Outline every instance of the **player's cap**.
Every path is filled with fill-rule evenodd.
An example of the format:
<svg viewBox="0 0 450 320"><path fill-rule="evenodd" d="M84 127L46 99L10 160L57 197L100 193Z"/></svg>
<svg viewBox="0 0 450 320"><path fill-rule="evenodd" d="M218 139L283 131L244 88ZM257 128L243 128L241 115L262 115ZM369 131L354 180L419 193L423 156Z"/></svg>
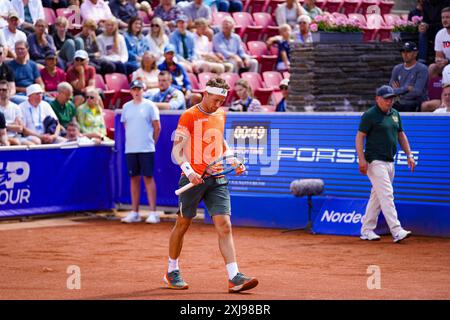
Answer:
<svg viewBox="0 0 450 320"><path fill-rule="evenodd" d="M376 96L379 96L383 98L389 98L397 96L394 91L394 90L391 86L385 85L383 85L376 90Z"/></svg>
<svg viewBox="0 0 450 320"><path fill-rule="evenodd" d="M416 43L412 42L405 42L400 50L400 52L405 52L418 51L418 47L417 47Z"/></svg>
<svg viewBox="0 0 450 320"><path fill-rule="evenodd" d="M170 44L166 46L164 50L164 54L169 52L173 52L174 54L175 50L175 47L171 44Z"/></svg>
<svg viewBox="0 0 450 320"><path fill-rule="evenodd" d="M138 80L133 80L130 84L130 89L137 88L145 89L144 88L144 83L142 81Z"/></svg>
<svg viewBox="0 0 450 320"><path fill-rule="evenodd" d="M75 52L74 59L79 58L84 59L82 60L87 60L89 58L88 53L84 50L78 50Z"/></svg>
<svg viewBox="0 0 450 320"><path fill-rule="evenodd" d="M26 95L29 96L36 93L44 93L44 91L40 84L32 84L26 88Z"/></svg>

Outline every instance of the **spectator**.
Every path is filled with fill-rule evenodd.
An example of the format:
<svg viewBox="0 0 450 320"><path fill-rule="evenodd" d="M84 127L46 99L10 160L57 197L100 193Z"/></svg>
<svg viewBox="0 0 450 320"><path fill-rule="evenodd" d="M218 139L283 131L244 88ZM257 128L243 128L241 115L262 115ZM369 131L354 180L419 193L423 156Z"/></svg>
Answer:
<svg viewBox="0 0 450 320"><path fill-rule="evenodd" d="M450 113L450 85L445 85L442 92L441 99L442 103L434 110L434 113Z"/></svg>
<svg viewBox="0 0 450 320"><path fill-rule="evenodd" d="M69 123L76 122L77 120L77 113L76 108L74 104L71 100L73 93L73 89L71 85L67 82L60 82L57 87L57 95L55 99L50 104L60 123L62 127L62 134L64 137L66 129Z"/></svg>
<svg viewBox="0 0 450 320"><path fill-rule="evenodd" d="M143 54L150 49L150 45L147 37L142 35L142 22L141 18L137 17L132 17L129 21L128 29L125 35L125 39L126 45L128 52L128 62L126 63L127 73L129 74L133 72L139 68Z"/></svg>
<svg viewBox="0 0 450 320"><path fill-rule="evenodd" d="M84 0L80 8L80 13L83 20L91 19L95 21L98 27L103 27L104 23L108 20L114 17L109 7L104 0Z"/></svg>
<svg viewBox="0 0 450 320"><path fill-rule="evenodd" d="M164 23L165 27L169 30L172 31L175 29L176 25L175 23L179 16L182 15L182 10L181 12L180 8L175 5L175 0L160 0L160 4L155 8L153 17L157 17L161 19Z"/></svg>
<svg viewBox="0 0 450 320"><path fill-rule="evenodd" d="M98 90L94 87L88 87L86 90L86 102L77 108L77 120L79 124L81 129L81 133L90 138L95 138L99 139L103 141L108 140L107 135L106 127L103 114L102 100L101 99Z"/></svg>
<svg viewBox="0 0 450 320"><path fill-rule="evenodd" d="M66 136L65 136L67 144L68 143L72 142L76 142L79 145L97 145L102 143L101 139L95 138L91 138L91 139L81 134L79 124L75 122L71 122L67 124Z"/></svg>
<svg viewBox="0 0 450 320"><path fill-rule="evenodd" d="M124 36L119 33L118 26L116 19L112 18L105 21L105 31L97 37L100 52L102 57L114 63L115 67L115 72L122 73L128 75L126 63L128 60L128 52Z"/></svg>
<svg viewBox="0 0 450 320"><path fill-rule="evenodd" d="M213 51L222 55L226 61L232 63L234 72L244 72L242 71L258 72L258 61L245 53L243 47L241 39L234 31L234 20L230 17L225 17L222 22L222 31L214 35L213 40Z"/></svg>
<svg viewBox="0 0 450 320"><path fill-rule="evenodd" d="M233 70L233 66L230 62L225 62L223 56L219 54L212 51L212 44L206 34L208 27L207 21L203 18L198 18L200 19L195 20L195 33L193 34L195 46L195 57L193 65L193 68L196 73L207 72L211 72L219 74Z"/></svg>
<svg viewBox="0 0 450 320"><path fill-rule="evenodd" d="M27 42L27 37L25 33L18 29L19 19L18 15L15 11L11 11L8 15L7 21L8 25L1 30L0 30L3 34L6 42L6 47L8 48L8 52L7 57L14 59L16 58L15 49L15 43L19 41Z"/></svg>
<svg viewBox="0 0 450 320"><path fill-rule="evenodd" d="M132 212L122 219L122 222L131 223L140 222L139 210L140 192L141 176L143 176L145 187L147 191L148 201L150 208L150 212L146 222L149 223L158 223L160 219L156 211L156 186L153 178L154 174L154 168L155 146L160 135L161 127L158 108L150 101L143 98L144 84L139 80L133 80L130 85L131 94L134 99L124 104L121 117L121 121L124 125L125 129L125 147L126 161L130 178L130 185L132 204Z"/></svg>
<svg viewBox="0 0 450 320"><path fill-rule="evenodd" d="M450 7L448 7L443 9L441 14L442 18L442 25L445 27L436 34L434 50L435 48L435 62L429 66L429 75L430 79L440 76L445 66L449 63L450 57Z"/></svg>
<svg viewBox="0 0 450 320"><path fill-rule="evenodd" d="M304 3L303 7L306 11L309 17L312 19L319 15L323 15L323 10L316 6L315 0L305 0Z"/></svg>
<svg viewBox="0 0 450 320"><path fill-rule="evenodd" d="M158 62L164 59L164 51L165 47L169 44L169 39L164 30L164 22L159 18L157 17L152 19L151 24L151 29L148 35L149 43L150 47L150 51L154 53L156 57Z"/></svg>
<svg viewBox="0 0 450 320"><path fill-rule="evenodd" d="M253 112L260 112L264 110L262 110L260 101L254 98L253 95L252 89L249 84L247 80L243 79L239 79L235 85L235 91L239 99L233 102L228 111Z"/></svg>
<svg viewBox="0 0 450 320"><path fill-rule="evenodd" d="M181 14L176 20L176 25L177 29L173 31L169 38L169 42L174 46L177 60L179 64L181 64L187 72L192 73L193 71L193 66L192 66L194 55L194 49L195 43L193 34L187 30L187 17Z"/></svg>
<svg viewBox="0 0 450 320"><path fill-rule="evenodd" d="M304 15L308 15L308 12L299 4L298 0L288 0L284 3L277 6L275 14L277 25L289 24L293 30L295 29L297 22L299 16Z"/></svg>
<svg viewBox="0 0 450 320"><path fill-rule="evenodd" d="M74 38L68 31L69 22L65 16L58 16L54 25L54 30L52 35L54 44L56 48L56 52L59 57L63 60L65 65L73 61L75 52L76 50L80 50L84 48L83 40L79 38Z"/></svg>
<svg viewBox="0 0 450 320"><path fill-rule="evenodd" d="M408 20L411 21L414 16L423 17L423 4L424 0L417 0L416 7L410 11L409 10L408 16Z"/></svg>
<svg viewBox="0 0 450 320"><path fill-rule="evenodd" d="M54 10L61 8L66 8L69 6L69 2L66 0L42 0L43 7L50 8L51 8Z"/></svg>
<svg viewBox="0 0 450 320"><path fill-rule="evenodd" d="M283 97L281 101L277 104L276 109L277 112L285 112L286 110L287 101L289 94L289 79L283 79L280 83L279 87L281 91Z"/></svg>
<svg viewBox="0 0 450 320"><path fill-rule="evenodd" d="M40 140L41 144L50 144L63 142L65 139L59 136L61 128L60 124L58 122L57 117L49 104L43 100L44 89L38 84L33 84L27 87L26 92L28 99L19 105L20 108L24 117L24 137L32 136Z"/></svg>
<svg viewBox="0 0 450 320"><path fill-rule="evenodd" d="M17 41L15 44L16 59L9 62L8 65L14 72L15 76L15 80L16 94L10 98L14 103L19 104L28 99L25 95L28 86L35 83L40 85L44 88L44 84L40 74L36 63L28 58L28 45L26 41Z"/></svg>
<svg viewBox="0 0 450 320"><path fill-rule="evenodd" d="M137 9L138 11L142 11L146 13L149 18L151 18L153 15L153 11L151 6L149 2L147 1L137 0L129 0L130 3L134 5Z"/></svg>
<svg viewBox="0 0 450 320"><path fill-rule="evenodd" d="M164 62L157 66L160 71L169 71L172 77L172 86L181 91L190 105L193 105L201 101L201 95L197 94L192 94L192 87L188 76L184 68L179 64L174 61L175 49L173 45L169 44L165 49L164 57L165 57Z"/></svg>
<svg viewBox="0 0 450 320"><path fill-rule="evenodd" d="M6 53L6 48L2 45L0 45L0 80L4 80L8 82L9 84L10 92L10 96L15 94L15 78L13 70L3 61L5 61Z"/></svg>
<svg viewBox="0 0 450 320"><path fill-rule="evenodd" d="M151 95L146 94L146 98L148 98L155 103L159 110L181 110L186 109L186 101L182 92L174 87L172 84L172 76L169 72L164 70L160 72L158 76L159 90L155 94Z"/></svg>
<svg viewBox="0 0 450 320"><path fill-rule="evenodd" d="M50 53L55 54L56 52L56 48L54 44L53 39L47 32L47 28L48 26L46 21L42 19L38 19L35 24L35 32L29 35L28 38L29 50L30 58L35 62L43 66L45 62L45 56ZM58 61L57 63L60 68L65 69L65 63L58 56Z"/></svg>
<svg viewBox="0 0 450 320"><path fill-rule="evenodd" d="M279 31L280 35L271 37L267 41L267 45L269 49L272 45L276 44L278 48L278 55L277 59L276 70L281 71L285 71L290 69L290 46L292 41L291 36L291 28L288 24L284 24L279 27Z"/></svg>
<svg viewBox="0 0 450 320"><path fill-rule="evenodd" d="M20 28L27 34L34 32L34 26L37 20L41 19L45 20L45 16L44 11L41 0L11 0L11 4L13 8L17 13L21 22Z"/></svg>
<svg viewBox="0 0 450 320"><path fill-rule="evenodd" d="M419 26L419 57L418 61L426 64L428 55L428 42L434 40L438 31L442 29L441 14L442 9L450 6L450 0L424 0L423 5L423 18L422 22Z"/></svg>
<svg viewBox="0 0 450 320"><path fill-rule="evenodd" d="M113 15L117 18L118 22L120 28L127 28L129 25L131 18L135 18L138 17L138 11L137 9L130 1L126 0L110 0L109 3L110 8Z"/></svg>
<svg viewBox="0 0 450 320"><path fill-rule="evenodd" d="M420 111L420 106L427 98L428 71L425 65L417 61L418 47L414 42L406 42L402 47L401 52L403 63L395 66L392 72L390 82L390 86L394 88L395 95L401 98L395 102L393 106L398 112L411 112Z"/></svg>
<svg viewBox="0 0 450 320"><path fill-rule="evenodd" d="M78 50L75 54L74 63L68 68L66 76L66 81L70 83L74 90L74 101L76 106L78 106L84 102L84 96L86 95L86 91L88 87L95 87L95 74L96 76L95 68L88 64L89 60L87 52L83 50Z"/></svg>
<svg viewBox="0 0 450 320"><path fill-rule="evenodd" d="M89 65L93 66L96 70L96 73L102 74L102 75L115 72L116 67L114 63L106 59L102 58L98 44L96 35L97 25L95 21L91 19L87 19L83 23L82 29L80 33L76 38L79 39L83 42L83 48L88 54L89 61Z"/></svg>
<svg viewBox="0 0 450 320"><path fill-rule="evenodd" d="M142 57L141 63L141 67L132 74L132 79L141 81L145 84L146 92L151 94L156 92L159 86L158 81L158 76L160 71L158 69L156 63L156 58L154 54L147 50Z"/></svg>
<svg viewBox="0 0 450 320"><path fill-rule="evenodd" d="M186 5L181 8L185 15L187 16L188 20L188 28L191 29L195 27L194 23L197 19L201 18L205 19L208 23L212 23L212 15L211 8L203 3L203 0L193 0Z"/></svg>
<svg viewBox="0 0 450 320"><path fill-rule="evenodd" d="M9 142L7 137L6 122L5 117L1 111L0 113L0 146L9 146Z"/></svg>
<svg viewBox="0 0 450 320"><path fill-rule="evenodd" d="M243 10L243 4L241 0L215 0L216 8L217 6L217 11L224 12L242 12Z"/></svg>
<svg viewBox="0 0 450 320"><path fill-rule="evenodd" d="M6 132L8 141L10 145L19 145L21 144L28 145L35 144L27 139L22 137L23 127L23 116L21 110L18 105L10 101L9 102L10 92L9 83L5 80L0 80L0 112L5 116L6 126Z"/></svg>
<svg viewBox="0 0 450 320"><path fill-rule="evenodd" d="M303 15L298 18L298 25L299 25L298 29L294 34L294 42L297 43L302 44L311 43L313 42L312 37L312 35L310 29L311 18L307 15Z"/></svg>
<svg viewBox="0 0 450 320"><path fill-rule="evenodd" d="M43 81L46 94L51 94L56 92L58 84L66 80L66 73L61 69L56 66L57 60L56 56L53 52L49 52L45 58L45 66L40 72Z"/></svg>
<svg viewBox="0 0 450 320"><path fill-rule="evenodd" d="M6 27L7 25L7 19L9 12L11 12L13 9L10 0L0 0L0 29Z"/></svg>

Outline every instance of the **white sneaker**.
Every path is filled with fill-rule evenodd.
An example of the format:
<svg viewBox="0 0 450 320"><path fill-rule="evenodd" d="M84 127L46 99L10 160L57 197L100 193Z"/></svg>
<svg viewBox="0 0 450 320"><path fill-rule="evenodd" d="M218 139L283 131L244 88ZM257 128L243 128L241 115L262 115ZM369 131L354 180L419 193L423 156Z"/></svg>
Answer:
<svg viewBox="0 0 450 320"><path fill-rule="evenodd" d="M136 223L141 221L141 217L140 217L139 213L135 212L131 212L125 217L121 219L121 222L126 223Z"/></svg>
<svg viewBox="0 0 450 320"><path fill-rule="evenodd" d="M148 223L152 224L156 224L160 222L160 217L157 213L151 212L150 212L145 222Z"/></svg>
<svg viewBox="0 0 450 320"><path fill-rule="evenodd" d="M363 234L359 237L363 240L376 241L380 240L380 236L378 235L373 231L369 231L369 232Z"/></svg>
<svg viewBox="0 0 450 320"><path fill-rule="evenodd" d="M394 236L393 237L393 242L396 243L397 243L411 236L411 231L407 231L407 230L402 229Z"/></svg>

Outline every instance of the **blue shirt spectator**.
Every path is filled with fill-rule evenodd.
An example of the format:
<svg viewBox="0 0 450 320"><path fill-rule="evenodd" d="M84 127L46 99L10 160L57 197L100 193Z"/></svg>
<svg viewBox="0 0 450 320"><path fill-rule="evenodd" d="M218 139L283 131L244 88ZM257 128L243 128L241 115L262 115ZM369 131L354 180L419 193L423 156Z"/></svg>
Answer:
<svg viewBox="0 0 450 320"><path fill-rule="evenodd" d="M164 58L165 56L165 61L158 65L158 69L161 71L167 71L171 74L172 78L172 85L177 89L184 93L193 89L186 71L182 66L174 61L174 57L175 51L173 45L169 44L165 49Z"/></svg>
<svg viewBox="0 0 450 320"><path fill-rule="evenodd" d="M123 23L118 22L122 26L124 26L128 24L131 18L136 17L138 16L138 12L136 7L131 3L127 0L110 0L109 2L109 6L113 15Z"/></svg>
<svg viewBox="0 0 450 320"><path fill-rule="evenodd" d="M203 0L193 0L193 1L186 5L181 8L184 13L188 18L189 19L191 23L192 22L199 18L204 18L211 23L212 17L211 7L205 5Z"/></svg>
<svg viewBox="0 0 450 320"><path fill-rule="evenodd" d="M186 109L186 101L183 93L172 85L172 86L163 91L160 90L156 93L147 97L152 101L156 103L168 103L170 106L170 110L179 110Z"/></svg>
<svg viewBox="0 0 450 320"><path fill-rule="evenodd" d="M232 33L229 38L226 38L222 32L218 32L220 33L215 34L213 38L213 51L221 54L227 59L231 57L230 56L234 55L238 55L242 59L247 56L243 48L242 41L240 37L236 33Z"/></svg>
<svg viewBox="0 0 450 320"><path fill-rule="evenodd" d="M126 45L128 52L128 56L127 67L129 71L128 73L132 73L140 67L141 58L145 52L150 50L150 46L149 39L141 34L142 28L142 20L138 17L132 17L129 22L128 30L125 34L125 39Z"/></svg>
<svg viewBox="0 0 450 320"><path fill-rule="evenodd" d="M173 32L169 38L169 42L174 46L177 58L187 60L191 62L194 56L194 52L195 44L194 36L191 32L187 31L183 35L178 29Z"/></svg>
<svg viewBox="0 0 450 320"><path fill-rule="evenodd" d="M17 63L16 60L13 60L8 63L8 65L13 71L14 69L16 87L21 87L25 88L32 84L36 83L36 79L41 78L41 76L36 63L30 60L24 64Z"/></svg>

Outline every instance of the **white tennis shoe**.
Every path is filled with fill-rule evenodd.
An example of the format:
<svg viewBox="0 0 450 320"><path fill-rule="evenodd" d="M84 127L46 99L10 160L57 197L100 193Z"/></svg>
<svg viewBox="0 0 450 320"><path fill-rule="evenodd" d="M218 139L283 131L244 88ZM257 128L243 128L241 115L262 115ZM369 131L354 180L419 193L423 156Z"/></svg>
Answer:
<svg viewBox="0 0 450 320"><path fill-rule="evenodd" d="M393 242L396 243L397 243L411 236L411 231L407 231L407 230L402 229L394 236L393 237Z"/></svg>
<svg viewBox="0 0 450 320"><path fill-rule="evenodd" d="M121 222L126 223L136 223L141 221L141 217L140 217L139 213L135 212L131 212L125 217L121 219Z"/></svg>
<svg viewBox="0 0 450 320"><path fill-rule="evenodd" d="M145 222L151 224L156 224L160 222L160 215L159 217L158 213L152 212L150 212Z"/></svg>
<svg viewBox="0 0 450 320"><path fill-rule="evenodd" d="M380 236L378 235L373 231L369 231L361 235L360 238L363 240L376 241L380 240Z"/></svg>

